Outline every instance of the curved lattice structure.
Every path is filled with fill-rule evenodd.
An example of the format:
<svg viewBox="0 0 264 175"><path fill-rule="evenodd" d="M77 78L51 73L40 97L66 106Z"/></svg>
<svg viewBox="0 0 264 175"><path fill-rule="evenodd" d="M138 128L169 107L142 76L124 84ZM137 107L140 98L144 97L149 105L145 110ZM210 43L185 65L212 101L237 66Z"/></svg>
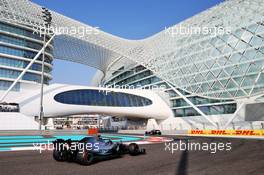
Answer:
<svg viewBox="0 0 264 175"><path fill-rule="evenodd" d="M104 72L114 61L124 57L130 59L143 65L154 72L157 76L169 82L178 88L201 96L219 98L236 98L252 96L263 92L264 86L264 76L263 72L264 64L264 2L261 0L229 0L157 34L147 39L134 41L120 38L101 31L93 32L84 36L77 32L74 34L70 34L62 32L54 38L54 44L55 50L54 57L58 59L64 59L84 64L98 68ZM34 27L39 27L44 25L41 19L41 7L27 0L0 0L0 19L28 25ZM81 27L87 28L92 27L61 15L52 11L53 22L52 27L80 28ZM214 32L192 32L182 34L174 32L182 28L187 28L214 29ZM224 29L224 33L215 32Z"/></svg>

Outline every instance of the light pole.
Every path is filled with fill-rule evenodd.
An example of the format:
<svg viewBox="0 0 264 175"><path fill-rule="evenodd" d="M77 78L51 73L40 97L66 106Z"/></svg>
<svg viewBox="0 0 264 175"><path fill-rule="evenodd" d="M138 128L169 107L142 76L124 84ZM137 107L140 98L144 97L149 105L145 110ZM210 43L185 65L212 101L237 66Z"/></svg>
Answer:
<svg viewBox="0 0 264 175"><path fill-rule="evenodd" d="M41 130L42 121L44 116L43 101L43 96L44 80L44 71L45 65L44 67L45 59L45 49L44 47L42 54L42 67L41 80L41 84L40 101L40 105L39 122L39 130ZM42 12L43 16L42 16L45 23L44 33L43 40L43 45L45 48L46 36L46 30L49 30L49 27L51 24L52 19L51 14L48 9L47 9L44 7L42 7Z"/></svg>

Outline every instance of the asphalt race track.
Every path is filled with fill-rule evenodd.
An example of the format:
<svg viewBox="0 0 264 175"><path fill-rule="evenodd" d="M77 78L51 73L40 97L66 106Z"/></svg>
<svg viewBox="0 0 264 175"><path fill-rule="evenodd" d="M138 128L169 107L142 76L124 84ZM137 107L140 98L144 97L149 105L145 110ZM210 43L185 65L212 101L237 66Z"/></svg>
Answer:
<svg viewBox="0 0 264 175"><path fill-rule="evenodd" d="M15 174L22 175L74 175L72 174L81 175L87 174L100 175L109 175L113 174L128 175L142 174L151 175L159 174L166 175L166 174L173 175L201 175L212 174L216 175L220 174L229 175L236 175L234 174L244 175L248 174L253 175L259 175L264 174L264 140L229 139L201 138L177 138L173 143L179 143L179 139L186 142L208 143L215 142L222 142L224 143L231 142L233 148L229 151L219 151L214 154L207 151L174 151L174 154L165 149L165 144L160 144L144 145L148 154L134 157L127 155L123 157L99 162L90 166L82 166L75 163L62 162L57 162L53 160L51 151L44 151L41 155L36 151L24 151L0 152L0 174L7 175Z"/></svg>

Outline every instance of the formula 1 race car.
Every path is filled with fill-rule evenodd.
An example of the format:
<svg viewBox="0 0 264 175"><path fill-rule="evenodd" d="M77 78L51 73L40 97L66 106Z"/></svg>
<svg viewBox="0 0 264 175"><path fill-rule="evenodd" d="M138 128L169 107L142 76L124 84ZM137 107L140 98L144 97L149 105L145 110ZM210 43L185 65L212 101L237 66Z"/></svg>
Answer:
<svg viewBox="0 0 264 175"><path fill-rule="evenodd" d="M96 137L90 136L84 138L79 141L68 139L69 140L58 139L53 142L54 146L53 154L53 158L57 161L65 161L76 162L82 165L89 165L97 161L102 160L118 157L120 157L125 154L129 154L133 156L147 153L145 149L140 149L137 143L131 143L128 145L121 143L115 143L111 141L113 140L107 139L103 139L100 137Z"/></svg>
<svg viewBox="0 0 264 175"><path fill-rule="evenodd" d="M150 131L146 131L145 134L146 135L161 135L161 131L160 130L156 130L154 129Z"/></svg>

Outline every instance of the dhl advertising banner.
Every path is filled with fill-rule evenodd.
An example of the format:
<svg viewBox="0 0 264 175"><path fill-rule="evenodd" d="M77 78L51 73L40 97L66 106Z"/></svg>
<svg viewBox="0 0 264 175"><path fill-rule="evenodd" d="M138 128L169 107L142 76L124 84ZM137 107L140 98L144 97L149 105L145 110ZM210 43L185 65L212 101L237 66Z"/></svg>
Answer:
<svg viewBox="0 0 264 175"><path fill-rule="evenodd" d="M264 137L264 130L190 130L189 129L188 134L193 135L209 135L214 136L212 135L219 136L255 136Z"/></svg>

